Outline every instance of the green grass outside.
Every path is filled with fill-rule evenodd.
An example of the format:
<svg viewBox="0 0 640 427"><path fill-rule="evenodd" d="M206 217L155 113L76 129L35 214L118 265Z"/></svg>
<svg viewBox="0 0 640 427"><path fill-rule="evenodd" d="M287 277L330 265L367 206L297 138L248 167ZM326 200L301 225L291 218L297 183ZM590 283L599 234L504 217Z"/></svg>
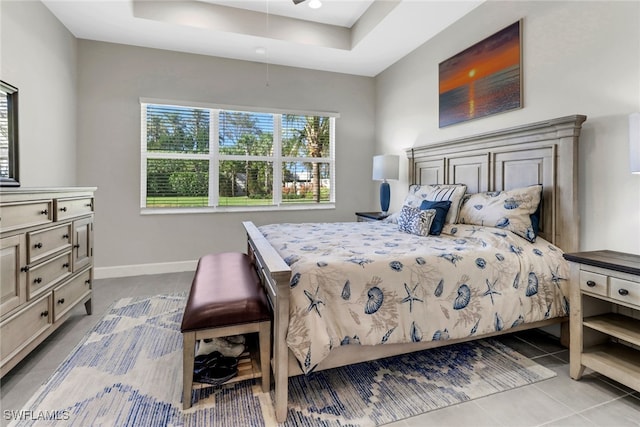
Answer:
<svg viewBox="0 0 640 427"><path fill-rule="evenodd" d="M150 208L194 207L204 207L208 206L208 197L147 197L147 207ZM260 199L243 196L237 197L219 197L219 206L268 206L272 204L272 199L268 198ZM283 203L291 204L300 203L307 203L314 202L310 199L299 198L301 199L284 199ZM328 200L321 200L321 202L328 202Z"/></svg>

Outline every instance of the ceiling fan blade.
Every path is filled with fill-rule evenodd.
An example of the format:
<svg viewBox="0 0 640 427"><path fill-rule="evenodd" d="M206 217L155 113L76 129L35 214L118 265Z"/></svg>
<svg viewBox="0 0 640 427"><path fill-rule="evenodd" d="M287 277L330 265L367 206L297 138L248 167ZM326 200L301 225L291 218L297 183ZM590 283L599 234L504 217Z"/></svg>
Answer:
<svg viewBox="0 0 640 427"><path fill-rule="evenodd" d="M296 5L305 1L307 0L292 0L295 5Z"/></svg>

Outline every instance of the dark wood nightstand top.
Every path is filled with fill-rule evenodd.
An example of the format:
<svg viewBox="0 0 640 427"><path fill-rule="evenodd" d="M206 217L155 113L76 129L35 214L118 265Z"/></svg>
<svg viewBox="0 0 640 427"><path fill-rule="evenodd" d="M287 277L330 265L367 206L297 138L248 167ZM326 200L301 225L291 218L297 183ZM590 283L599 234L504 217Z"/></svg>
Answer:
<svg viewBox="0 0 640 427"><path fill-rule="evenodd" d="M356 215L362 217L372 220L380 220L384 219L388 216L390 216L388 214L384 214L381 212L356 212Z"/></svg>
<svg viewBox="0 0 640 427"><path fill-rule="evenodd" d="M623 272L636 275L640 275L640 255L619 252L607 250L594 251L571 253L565 253L564 258L570 261L583 264L604 268L615 271Z"/></svg>

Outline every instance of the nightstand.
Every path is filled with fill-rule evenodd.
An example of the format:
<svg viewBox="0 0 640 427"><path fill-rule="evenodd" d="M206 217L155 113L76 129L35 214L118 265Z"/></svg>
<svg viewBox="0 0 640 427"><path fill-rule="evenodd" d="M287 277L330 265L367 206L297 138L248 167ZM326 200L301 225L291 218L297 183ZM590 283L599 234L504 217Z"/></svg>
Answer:
<svg viewBox="0 0 640 427"><path fill-rule="evenodd" d="M571 263L570 292L570 374L573 379L580 380L585 368L589 368L640 392L640 256L605 250L578 253L568 253L563 256Z"/></svg>
<svg viewBox="0 0 640 427"><path fill-rule="evenodd" d="M384 214L381 212L356 212L357 222L361 222L376 221L382 220L388 217L388 214Z"/></svg>

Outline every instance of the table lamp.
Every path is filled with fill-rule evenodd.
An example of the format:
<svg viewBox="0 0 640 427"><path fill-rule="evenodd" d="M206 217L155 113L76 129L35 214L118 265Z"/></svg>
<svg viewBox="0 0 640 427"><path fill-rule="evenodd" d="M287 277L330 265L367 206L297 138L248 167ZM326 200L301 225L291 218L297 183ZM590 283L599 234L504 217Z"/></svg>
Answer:
<svg viewBox="0 0 640 427"><path fill-rule="evenodd" d="M380 186L380 201L382 213L386 215L388 213L390 202L390 187L387 181L389 179L397 180L399 177L399 155L378 155L373 157L373 180L381 180L383 181Z"/></svg>

